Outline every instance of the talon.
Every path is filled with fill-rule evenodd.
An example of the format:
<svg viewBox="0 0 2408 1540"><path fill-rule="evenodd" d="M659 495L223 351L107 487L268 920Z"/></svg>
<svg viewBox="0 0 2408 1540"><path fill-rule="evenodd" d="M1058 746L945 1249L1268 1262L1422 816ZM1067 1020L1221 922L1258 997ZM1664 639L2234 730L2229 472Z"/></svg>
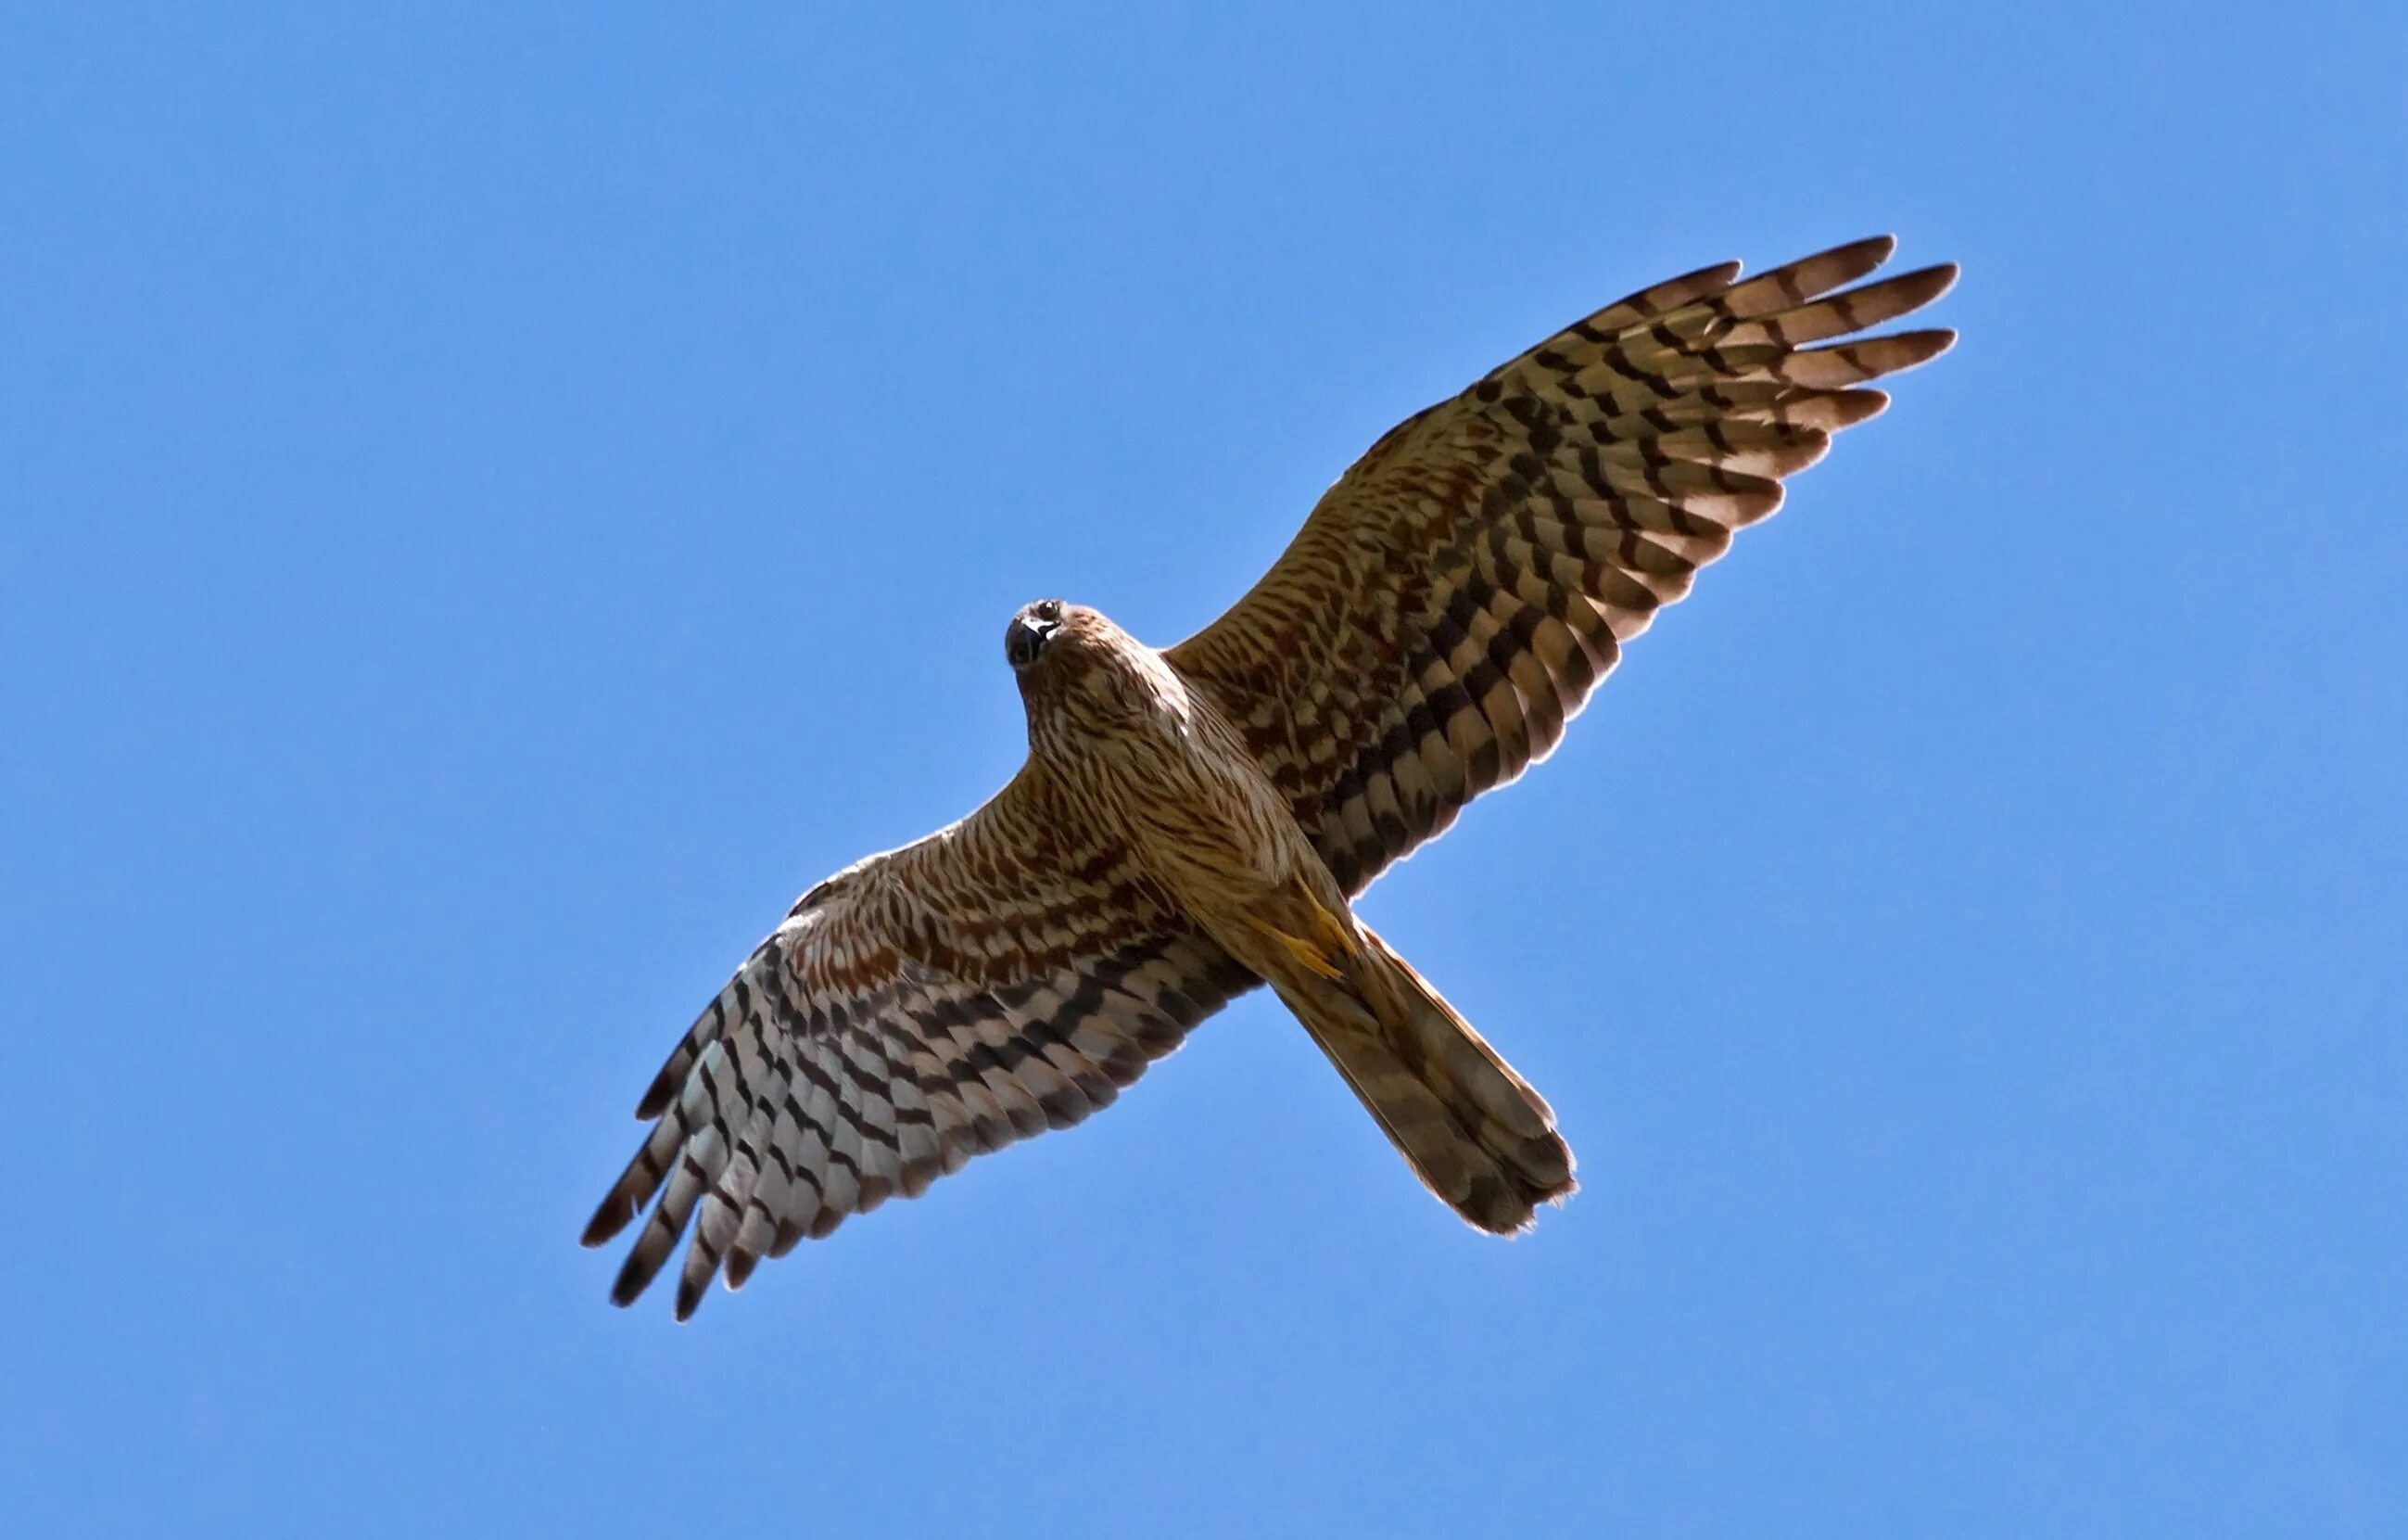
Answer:
<svg viewBox="0 0 2408 1540"><path fill-rule="evenodd" d="M1280 943L1306 969L1325 980L1337 981L1343 977L1342 970L1331 961L1325 949L1312 941L1289 935L1268 923L1257 918L1249 918L1248 922L1253 928Z"/></svg>
<svg viewBox="0 0 2408 1540"><path fill-rule="evenodd" d="M1342 970L1331 961L1321 948L1310 941L1282 936L1281 940L1304 966L1324 979L1334 981L1343 978Z"/></svg>
<svg viewBox="0 0 2408 1540"><path fill-rule="evenodd" d="M1351 959L1355 954L1355 948L1342 923L1334 915L1315 905L1313 912L1320 933L1321 950L1327 956Z"/></svg>
<svg viewBox="0 0 2408 1540"><path fill-rule="evenodd" d="M1299 878L1295 881L1293 891L1310 918L1321 953L1327 958L1351 959L1355 956L1356 947L1344 920L1321 903L1305 882Z"/></svg>

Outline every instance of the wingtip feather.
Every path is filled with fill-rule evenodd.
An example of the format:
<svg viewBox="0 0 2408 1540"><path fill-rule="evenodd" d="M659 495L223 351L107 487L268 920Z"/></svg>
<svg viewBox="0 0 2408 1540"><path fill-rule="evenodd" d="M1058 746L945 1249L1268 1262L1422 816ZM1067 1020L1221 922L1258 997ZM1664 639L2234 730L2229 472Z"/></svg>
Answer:
<svg viewBox="0 0 2408 1540"><path fill-rule="evenodd" d="M731 1251L725 1259L724 1275L728 1288L732 1291L741 1290L761 1260L761 1254L740 1245Z"/></svg>
<svg viewBox="0 0 2408 1540"><path fill-rule="evenodd" d="M1898 349L1907 361L1891 366L1885 373L1915 367L1941 356L1953 349L1959 334L1952 328L1929 328L1897 335L1888 340L1908 345Z"/></svg>
<svg viewBox="0 0 2408 1540"><path fill-rule="evenodd" d="M638 1271L637 1257L631 1255L614 1280L609 1295L609 1301L613 1305L623 1308L632 1305L643 1293L651 1281L651 1273Z"/></svg>
<svg viewBox="0 0 2408 1540"><path fill-rule="evenodd" d="M615 1191L602 1202L590 1218L580 1236L580 1246L594 1248L606 1244L628 1224L634 1214L633 1205L621 1194Z"/></svg>

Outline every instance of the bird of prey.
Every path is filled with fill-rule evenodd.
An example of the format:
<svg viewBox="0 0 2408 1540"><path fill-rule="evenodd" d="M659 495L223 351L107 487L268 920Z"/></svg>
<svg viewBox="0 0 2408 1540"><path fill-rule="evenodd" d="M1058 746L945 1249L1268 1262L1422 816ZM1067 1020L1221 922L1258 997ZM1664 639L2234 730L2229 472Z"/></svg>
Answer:
<svg viewBox="0 0 2408 1540"><path fill-rule="evenodd" d="M1265 982L1293 1013L1422 1182L1474 1228L1510 1235L1574 1189L1573 1160L1547 1103L1349 904L1389 864L1446 829L1466 803L1545 756L1627 644L1747 526L1776 510L1787 477L1887 403L1866 382L1929 360L1954 341L1942 329L1852 337L1933 301L1955 281L1950 265L1858 285L1895 248L1876 237L1742 280L1736 262L1670 279L1595 312L1391 430L1329 488L1272 569L1219 620L1167 651L1142 645L1095 609L1044 598L1011 616L1004 647L1026 709L1029 757L991 801L921 842L863 860L807 891L670 1053L637 1110L652 1127L583 1232L597 1246L651 1208L611 1293L624 1305L646 1289L692 1224L674 1308L685 1319L719 1272L739 1288L759 1263L1012 1141L1083 1120L1231 998Z"/></svg>

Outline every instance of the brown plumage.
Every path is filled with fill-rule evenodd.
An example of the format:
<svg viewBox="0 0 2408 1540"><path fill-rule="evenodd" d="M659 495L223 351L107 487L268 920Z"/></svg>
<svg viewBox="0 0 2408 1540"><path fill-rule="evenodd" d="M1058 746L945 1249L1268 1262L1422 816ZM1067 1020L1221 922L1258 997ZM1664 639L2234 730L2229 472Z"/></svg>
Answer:
<svg viewBox="0 0 2408 1540"><path fill-rule="evenodd" d="M1829 342L1915 309L1947 290L1954 267L1932 267L1839 293L1890 255L1886 237L1842 247L1741 282L1734 263L1661 283L1593 314L1388 433L1328 491L1272 570L1216 623L1167 652L1144 647L1096 611L1048 600L1023 609L1006 637L1029 718L1029 761L997 796L959 824L838 873L807 893L686 1034L637 1109L655 1125L585 1231L597 1245L652 1208L612 1291L625 1304L649 1286L692 1224L676 1304L685 1317L719 1271L739 1288L757 1263L1015 1139L1081 1121L1234 995L1267 981L1311 1033L1419 1177L1474 1227L1510 1234L1573 1189L1572 1160L1545 1102L1348 905L1388 863L1445 829L1464 803L1545 756L1630 639L1783 495L1781 482L1887 402L1864 382L1935 357L1953 334L1928 330Z"/></svg>

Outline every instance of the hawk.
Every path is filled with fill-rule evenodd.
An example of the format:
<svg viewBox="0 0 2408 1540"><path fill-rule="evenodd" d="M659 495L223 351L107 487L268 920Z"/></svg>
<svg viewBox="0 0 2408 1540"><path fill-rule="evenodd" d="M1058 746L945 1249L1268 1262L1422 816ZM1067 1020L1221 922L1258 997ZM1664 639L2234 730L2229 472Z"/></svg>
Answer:
<svg viewBox="0 0 2408 1540"><path fill-rule="evenodd" d="M624 1306L650 1286L691 1224L674 1309L687 1318L716 1274L739 1288L759 1263L1013 1141L1085 1119L1231 998L1266 982L1302 1024L1422 1183L1474 1228L1510 1235L1574 1189L1574 1161L1547 1103L1349 904L1389 864L1445 830L1467 802L1545 756L1627 644L1746 527L1778 508L1783 482L1888 400L1866 382L1932 359L1955 340L1943 329L1851 337L1932 302L1956 278L1945 265L1851 287L1888 259L1895 241L1877 237L1742 280L1735 262L1664 281L1595 312L1385 434L1328 490L1271 570L1211 626L1163 652L1138 642L1096 610L1045 598L1010 618L1004 647L1027 712L1028 759L985 806L920 842L861 861L807 891L670 1053L636 1111L653 1125L583 1232L597 1246L650 1209L611 1292Z"/></svg>

